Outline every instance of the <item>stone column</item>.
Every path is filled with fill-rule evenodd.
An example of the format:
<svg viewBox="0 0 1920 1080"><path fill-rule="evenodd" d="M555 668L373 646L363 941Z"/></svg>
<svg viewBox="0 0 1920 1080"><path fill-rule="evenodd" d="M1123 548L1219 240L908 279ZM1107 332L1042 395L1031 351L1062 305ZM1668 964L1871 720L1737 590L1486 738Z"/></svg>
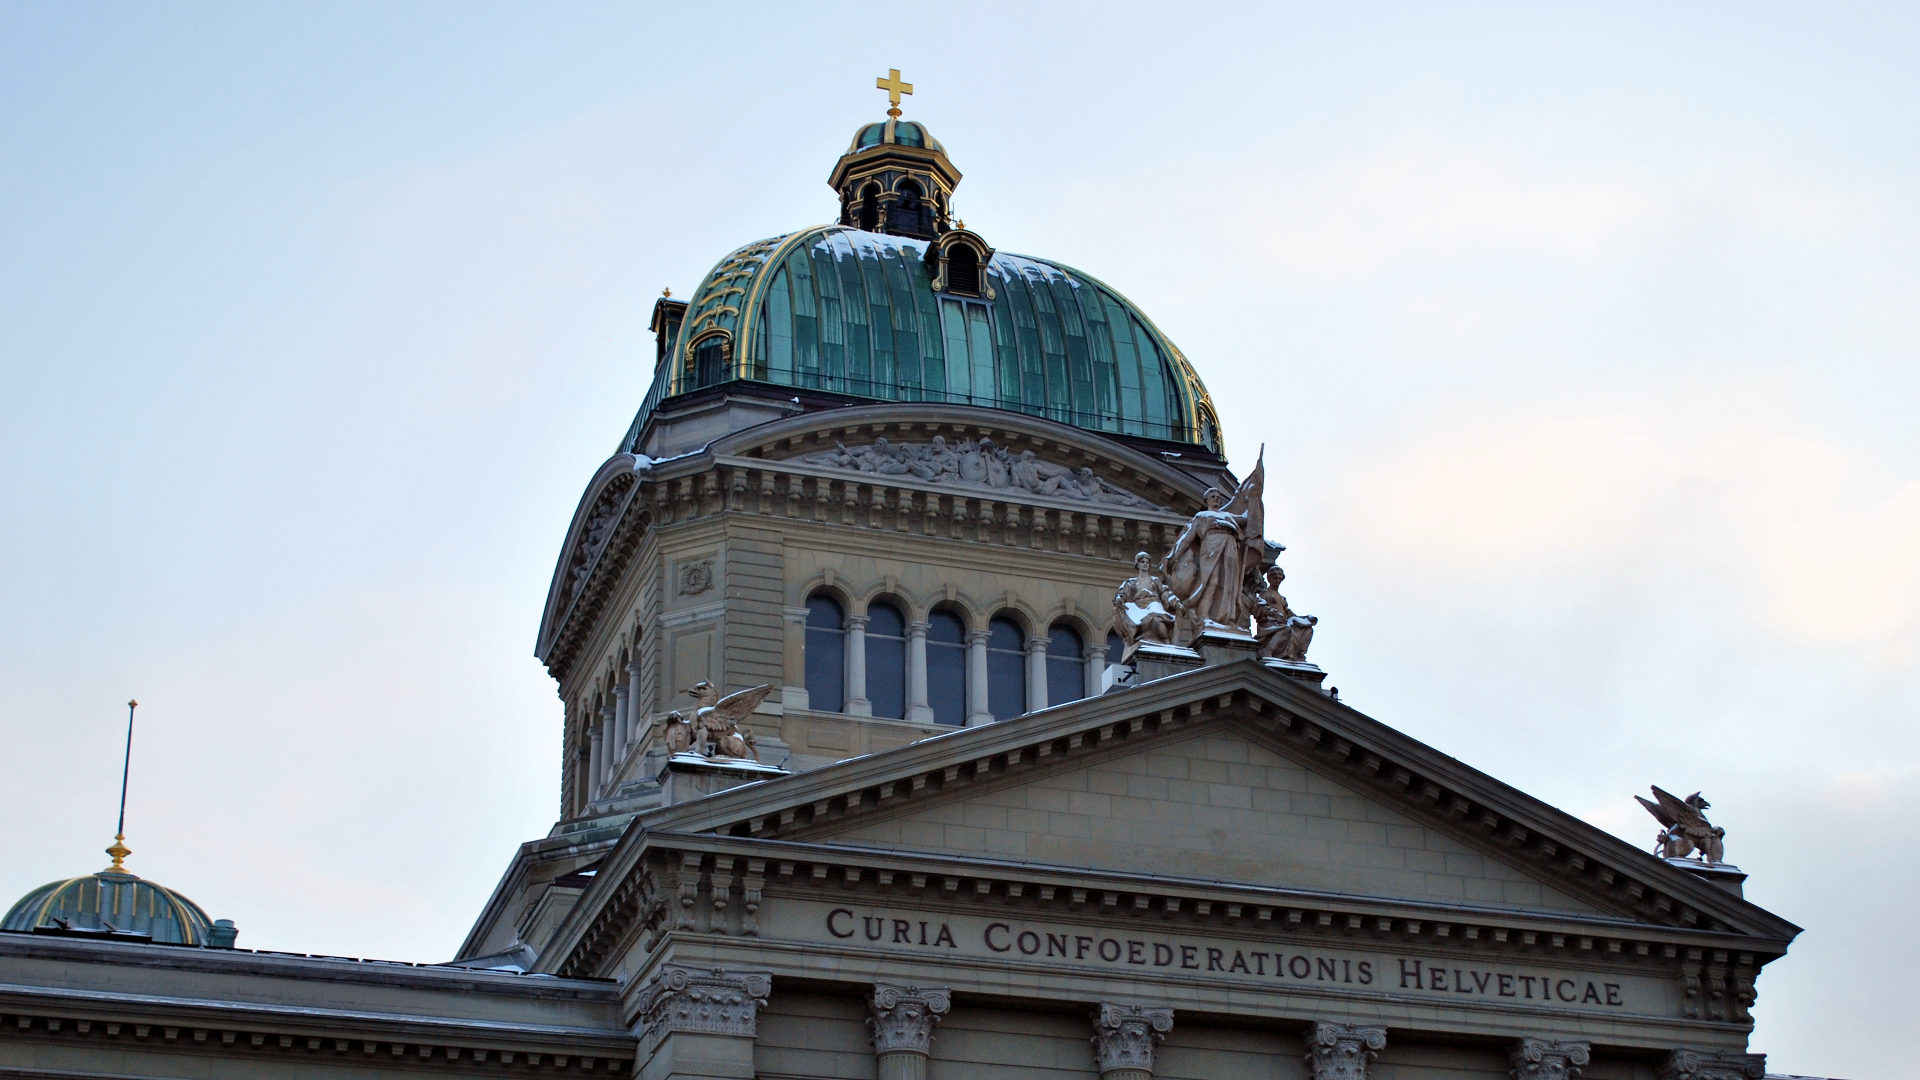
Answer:
<svg viewBox="0 0 1920 1080"><path fill-rule="evenodd" d="M865 630L870 618L864 615L853 615L846 618L845 661L845 711L850 715L871 716L871 704L866 695L866 665Z"/></svg>
<svg viewBox="0 0 1920 1080"><path fill-rule="evenodd" d="M1325 1022L1310 1023L1305 1034L1306 1051L1305 1058L1311 1080L1365 1080L1368 1064L1385 1045L1387 1032L1381 1027L1365 1027Z"/></svg>
<svg viewBox="0 0 1920 1080"><path fill-rule="evenodd" d="M643 1080L752 1080L754 1074L753 1054L758 1009L766 1005L772 980L768 972L719 969L666 964L639 991L638 1009L641 1065L635 1074Z"/></svg>
<svg viewBox="0 0 1920 1080"><path fill-rule="evenodd" d="M1085 650L1085 670L1084 695L1088 698L1098 696L1104 691L1104 676L1106 664L1106 647L1104 643L1088 645Z"/></svg>
<svg viewBox="0 0 1920 1080"><path fill-rule="evenodd" d="M876 984L870 1000L872 1041L877 1058L877 1080L925 1080L934 1030L950 1006L950 992L944 988L918 988Z"/></svg>
<svg viewBox="0 0 1920 1080"><path fill-rule="evenodd" d="M603 733L599 724L595 723L589 727L589 783L587 787L587 798L590 802L598 797L605 767L605 757L603 745Z"/></svg>
<svg viewBox="0 0 1920 1080"><path fill-rule="evenodd" d="M1026 711L1031 712L1046 708L1049 702L1047 663L1047 638L1036 635L1025 642L1026 660L1026 683L1027 691Z"/></svg>
<svg viewBox="0 0 1920 1080"><path fill-rule="evenodd" d="M1764 1054L1744 1054L1678 1049L1671 1052L1655 1073L1659 1080L1761 1080L1766 1074Z"/></svg>
<svg viewBox="0 0 1920 1080"><path fill-rule="evenodd" d="M967 704L967 726L976 726L993 722L988 702L988 671L986 646L989 635L985 629L975 629L966 634L967 656L966 698Z"/></svg>
<svg viewBox="0 0 1920 1080"><path fill-rule="evenodd" d="M1511 1044L1509 1054L1512 1080L1575 1080L1590 1059L1590 1045L1585 1042L1551 1040L1523 1037Z"/></svg>
<svg viewBox="0 0 1920 1080"><path fill-rule="evenodd" d="M800 709L810 708L810 698L806 685L805 659L807 607L785 607L783 611L783 683L782 700L785 707Z"/></svg>
<svg viewBox="0 0 1920 1080"><path fill-rule="evenodd" d="M614 686L615 704L614 736L611 746L610 761L615 772L625 759L625 751L631 740L631 709L629 684L623 681Z"/></svg>
<svg viewBox="0 0 1920 1080"><path fill-rule="evenodd" d="M601 737L599 749L601 754L602 764L600 771L601 779L601 795L611 786L616 762L614 758L614 724L615 710L612 704L602 705L599 715L600 719L599 727Z"/></svg>
<svg viewBox="0 0 1920 1080"><path fill-rule="evenodd" d="M1154 1048L1173 1027L1173 1009L1102 1003L1094 1010L1092 1047L1102 1080L1152 1080Z"/></svg>
<svg viewBox="0 0 1920 1080"><path fill-rule="evenodd" d="M930 626L925 622L916 622L907 626L907 697L906 720L929 723L933 720L933 713L928 700L927 662L927 643Z"/></svg>
<svg viewBox="0 0 1920 1080"><path fill-rule="evenodd" d="M625 741L629 746L641 735L640 728L649 711L642 694L643 685L641 664L636 650L627 667L628 685L629 728Z"/></svg>

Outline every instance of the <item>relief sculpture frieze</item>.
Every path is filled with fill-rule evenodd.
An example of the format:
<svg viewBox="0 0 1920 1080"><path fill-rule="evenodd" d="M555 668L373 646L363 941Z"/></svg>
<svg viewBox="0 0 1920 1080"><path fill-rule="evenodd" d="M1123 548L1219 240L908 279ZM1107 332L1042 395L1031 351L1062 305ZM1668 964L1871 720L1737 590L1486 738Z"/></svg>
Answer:
<svg viewBox="0 0 1920 1080"><path fill-rule="evenodd" d="M990 438L949 440L936 434L927 442L895 442L881 436L869 444L851 446L836 442L834 449L801 456L802 463L889 477L999 492L1016 492L1116 507L1158 509L1153 503L1097 477L1090 467L1075 468L1042 460L1032 450L1013 451L995 444Z"/></svg>

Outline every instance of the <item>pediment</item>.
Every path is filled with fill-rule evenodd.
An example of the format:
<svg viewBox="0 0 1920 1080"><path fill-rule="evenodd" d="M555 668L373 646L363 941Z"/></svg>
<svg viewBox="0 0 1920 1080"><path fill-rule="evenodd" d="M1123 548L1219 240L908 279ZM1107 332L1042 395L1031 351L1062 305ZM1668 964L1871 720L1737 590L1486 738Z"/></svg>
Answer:
<svg viewBox="0 0 1920 1080"><path fill-rule="evenodd" d="M1271 745L1242 720L1220 719L1135 745L1120 745L935 798L911 802L890 813L855 817L795 837L896 852L924 852L1038 863L1057 867L1214 881L1263 888L1539 912L1602 914L1601 906L1571 894L1525 869L1392 805L1388 797L1351 784Z"/></svg>
<svg viewBox="0 0 1920 1080"><path fill-rule="evenodd" d="M792 777L649 813L636 821L636 832L713 835L900 854L1097 871L1135 879L1153 877L1304 896L1336 896L1466 910L1552 913L1692 931L1732 932L1786 942L1797 926L1555 809L1251 660L1213 666L993 725L964 730Z"/></svg>

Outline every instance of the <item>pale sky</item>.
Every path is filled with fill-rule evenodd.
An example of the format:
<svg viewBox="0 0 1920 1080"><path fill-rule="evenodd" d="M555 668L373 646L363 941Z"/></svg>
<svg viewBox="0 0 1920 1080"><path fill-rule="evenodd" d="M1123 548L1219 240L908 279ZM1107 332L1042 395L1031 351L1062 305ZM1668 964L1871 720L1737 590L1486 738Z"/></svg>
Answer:
<svg viewBox="0 0 1920 1080"><path fill-rule="evenodd" d="M114 820L126 699L142 700L129 804L130 867L239 922L241 946L425 961L450 957L519 842L545 834L557 810L561 708L531 649L557 550L582 487L628 425L650 378L649 308L663 285L683 295L732 247L832 217L826 174L856 127L885 109L873 77L897 66L916 87L906 114L931 126L966 176L955 205L994 246L1084 268L1128 294L1185 350L1213 391L1238 469L1267 444L1270 534L1284 543L1293 606L1323 618L1312 654L1354 707L1639 845L1657 826L1631 799L1651 785L1706 793L1753 899L1808 930L1761 978L1754 1045L1777 1071L1860 1077L1911 1069L1895 987L1920 966L1908 895L1920 881L1920 366L1919 8L1829 5L1000 6L310 4L3 4L0 16L0 905L43 881L98 869Z"/></svg>

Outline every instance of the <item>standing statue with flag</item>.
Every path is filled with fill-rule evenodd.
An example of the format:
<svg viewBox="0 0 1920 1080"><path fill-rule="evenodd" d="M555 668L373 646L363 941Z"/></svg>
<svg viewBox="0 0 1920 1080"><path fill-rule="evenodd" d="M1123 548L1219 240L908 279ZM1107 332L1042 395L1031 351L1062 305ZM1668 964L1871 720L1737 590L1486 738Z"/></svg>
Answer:
<svg viewBox="0 0 1920 1080"><path fill-rule="evenodd" d="M1258 462L1230 497L1216 487L1205 492L1206 509L1196 513L1182 531L1160 568L1198 633L1213 628L1246 634L1253 612L1247 588L1248 577L1265 563L1263 494L1264 484L1264 445Z"/></svg>

